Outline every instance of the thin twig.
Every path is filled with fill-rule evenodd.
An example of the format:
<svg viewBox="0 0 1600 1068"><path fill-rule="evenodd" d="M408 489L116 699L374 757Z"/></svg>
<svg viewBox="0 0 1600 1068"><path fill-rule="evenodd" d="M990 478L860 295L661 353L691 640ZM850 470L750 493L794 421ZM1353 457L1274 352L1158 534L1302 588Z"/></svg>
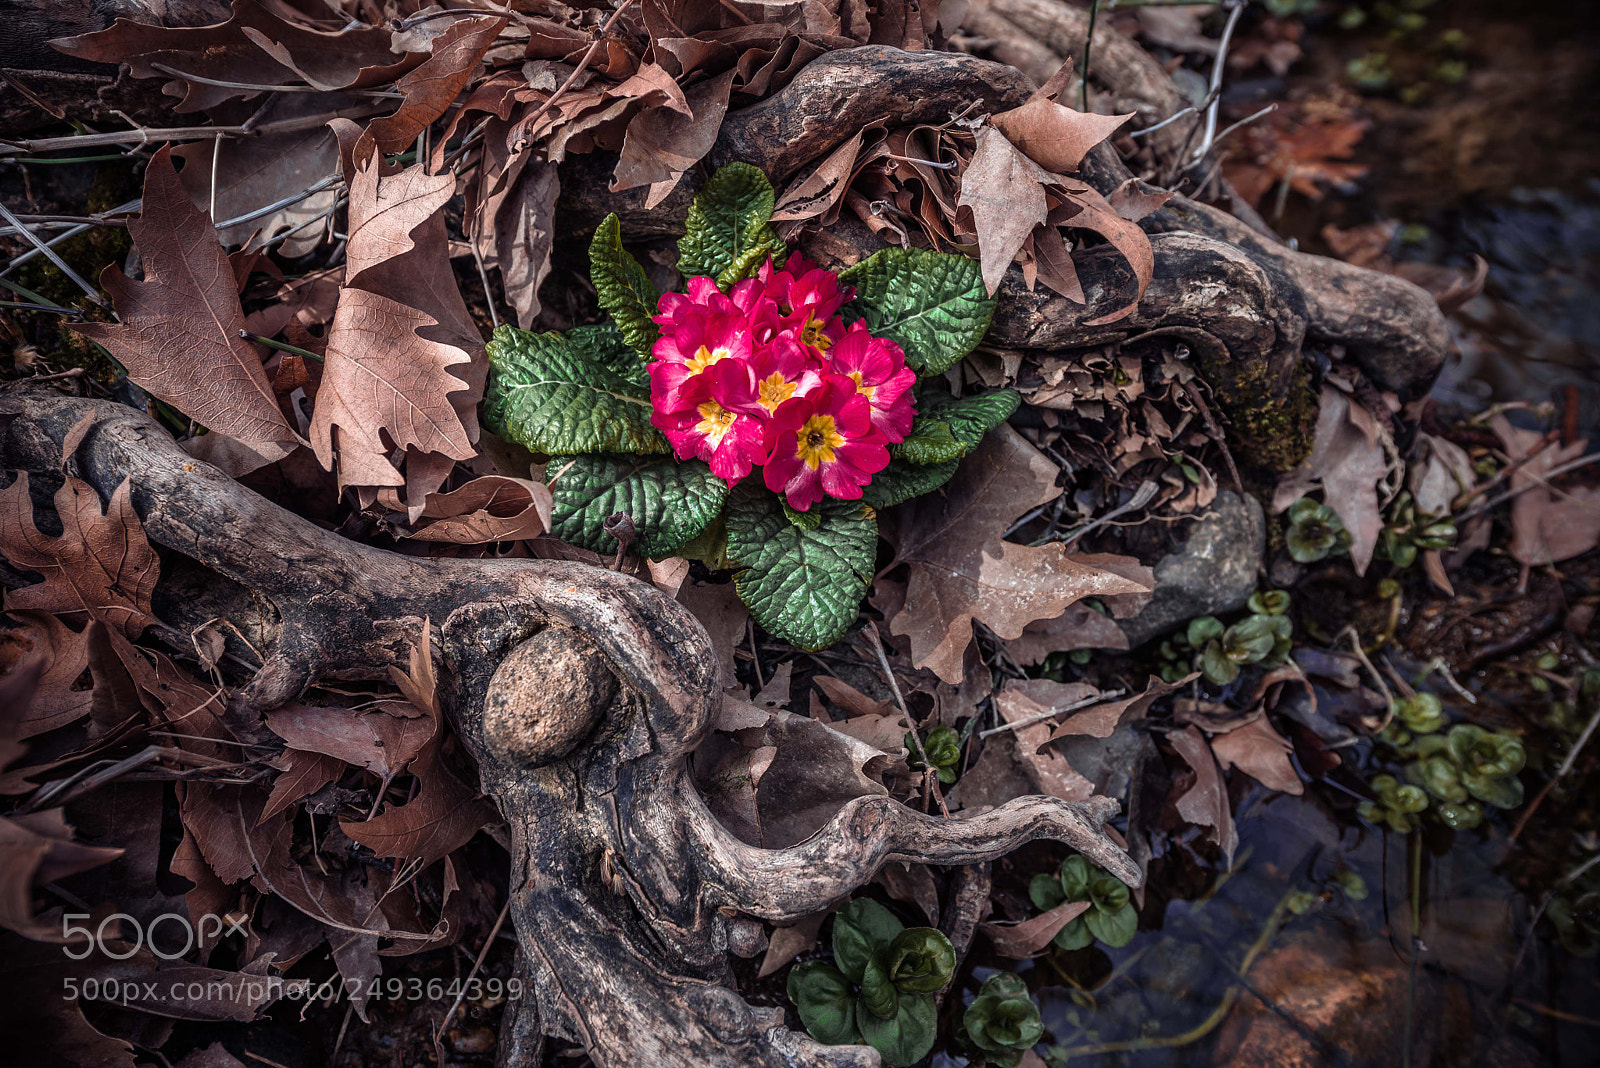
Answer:
<svg viewBox="0 0 1600 1068"><path fill-rule="evenodd" d="M67 147L86 147L127 144L154 144L166 141L202 140L215 137L256 136L296 132L323 126L335 114L325 113L282 120L252 128L241 126L204 126L157 128L140 128L102 133L69 135L31 140L0 138L0 153L21 154ZM364 118L381 108L363 108L345 116L351 118Z"/></svg>
<svg viewBox="0 0 1600 1068"><path fill-rule="evenodd" d="M461 983L456 997L444 1017L435 1034L434 1041L437 1047L440 1043L445 1031L464 998L466 990L483 965L486 956L507 917L511 902L511 898L508 892L507 900L483 944L465 980ZM442 1056L439 1061L442 1066L445 1062Z"/></svg>
<svg viewBox="0 0 1600 1068"><path fill-rule="evenodd" d="M1239 473L1221 430L1215 421L1196 383L1192 380L1183 383L1188 395L1195 403L1210 434L1221 450L1232 480L1241 499L1247 498Z"/></svg>
<svg viewBox="0 0 1600 1068"><path fill-rule="evenodd" d="M271 348L297 355L320 363L325 361L325 357L309 350L270 338L244 329L239 329L238 336L246 340L265 345Z"/></svg>
<svg viewBox="0 0 1600 1068"><path fill-rule="evenodd" d="M1091 53L1094 33L1096 28L1099 5L1099 0L1092 0L1086 35L1083 60L1080 75L1081 79L1080 92L1080 111L1089 112L1088 91Z"/></svg>
<svg viewBox="0 0 1600 1068"><path fill-rule="evenodd" d="M1556 785L1571 769L1587 743L1600 725L1600 707L1597 707L1594 714L1555 773L1545 784L1524 810L1515 826L1508 836L1507 845L1514 844L1523 830L1546 797Z"/></svg>
<svg viewBox="0 0 1600 1068"><path fill-rule="evenodd" d="M1564 492L1549 484L1549 480L1560 475L1596 462L1600 462L1600 453L1594 453L1553 468L1542 475L1530 474L1532 481L1478 505L1456 518L1456 523L1459 524L1518 496L1534 488L1543 487L1558 493Z"/></svg>
<svg viewBox="0 0 1600 1068"><path fill-rule="evenodd" d="M1050 718L1123 696L1126 691L1119 689L1100 692L1064 706L1052 708L1044 712L979 732L978 737L984 739L997 734L1018 730Z"/></svg>
<svg viewBox="0 0 1600 1068"><path fill-rule="evenodd" d="M298 203L336 184L343 183L342 175L333 174L291 196L286 197L240 216L214 224L216 229L220 231L261 218Z"/></svg>
<svg viewBox="0 0 1600 1068"><path fill-rule="evenodd" d="M1386 713L1377 730L1380 731L1387 727L1395 715L1396 705L1393 695L1382 675L1376 668L1361 645L1358 633L1353 624L1340 631L1340 637L1348 635L1353 652L1378 684L1386 703Z"/></svg>
<svg viewBox="0 0 1600 1068"><path fill-rule="evenodd" d="M0 203L0 216L13 226L31 243L86 294L93 303L102 308L110 307L96 289L85 280L72 268L47 244L29 229L4 205Z"/></svg>
<svg viewBox="0 0 1600 1068"><path fill-rule="evenodd" d="M877 658L886 678L897 707L911 727L909 734L924 770L924 781L944 816L949 819L950 815L938 783L936 771L926 752L916 720L910 713L888 659L875 623L870 623L862 629Z"/></svg>
<svg viewBox="0 0 1600 1068"><path fill-rule="evenodd" d="M279 93L322 93L326 91L313 86L292 84L276 85L237 82L210 78L180 71L162 63L150 62L151 67L171 76L198 84L256 92ZM405 94L386 90L358 89L344 89L337 91L357 93L375 97L403 99Z"/></svg>
<svg viewBox="0 0 1600 1068"><path fill-rule="evenodd" d="M1246 6L1243 0L1236 0L1231 4L1230 13L1220 40L1213 67L1209 93L1211 102L1206 112L1205 132L1201 143L1191 158L1194 162L1203 159L1214 144L1220 103L1220 90L1225 70L1228 50L1234 29Z"/></svg>
<svg viewBox="0 0 1600 1068"><path fill-rule="evenodd" d="M540 119L565 93L586 69L599 50L612 26L634 1L624 0L601 27L598 35L586 51L573 71L556 90L522 126L522 130L532 130Z"/></svg>
<svg viewBox="0 0 1600 1068"><path fill-rule="evenodd" d="M1218 133L1213 141L1213 147L1232 132L1244 126L1261 118L1277 109L1278 104L1274 102L1245 118L1235 122Z"/></svg>
<svg viewBox="0 0 1600 1068"><path fill-rule="evenodd" d="M1153 481L1144 481L1128 501L1086 524L1069 532L1058 539L1064 546L1069 545L1087 534L1126 513L1143 507L1154 497L1159 489L1159 485Z"/></svg>
<svg viewBox="0 0 1600 1068"><path fill-rule="evenodd" d="M5 301L0 301L0 308L18 309L36 312L42 312L60 314L71 316L80 317L85 314L82 310L74 308L37 304L29 302Z"/></svg>

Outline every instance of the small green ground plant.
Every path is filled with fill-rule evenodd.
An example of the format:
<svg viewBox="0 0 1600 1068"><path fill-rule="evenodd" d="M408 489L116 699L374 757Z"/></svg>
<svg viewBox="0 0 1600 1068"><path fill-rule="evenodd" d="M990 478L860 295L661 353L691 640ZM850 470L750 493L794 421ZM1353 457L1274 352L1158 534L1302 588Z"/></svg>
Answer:
<svg viewBox="0 0 1600 1068"><path fill-rule="evenodd" d="M1090 864L1083 856L1075 854L1065 859L1055 875L1041 873L1033 878L1029 886L1030 899L1037 909L1048 910L1065 903L1088 901L1091 907L1063 927L1052 942L1059 948L1071 950L1083 948L1098 940L1115 949L1131 941L1137 931L1138 915L1132 903L1130 888L1119 879Z"/></svg>
<svg viewBox="0 0 1600 1068"><path fill-rule="evenodd" d="M961 1044L974 1054L974 1060L1001 1068L1017 1068L1026 1052L1041 1040L1044 1030L1039 1010L1022 977L1010 972L999 972L985 980L975 1000L966 1009L962 1017Z"/></svg>

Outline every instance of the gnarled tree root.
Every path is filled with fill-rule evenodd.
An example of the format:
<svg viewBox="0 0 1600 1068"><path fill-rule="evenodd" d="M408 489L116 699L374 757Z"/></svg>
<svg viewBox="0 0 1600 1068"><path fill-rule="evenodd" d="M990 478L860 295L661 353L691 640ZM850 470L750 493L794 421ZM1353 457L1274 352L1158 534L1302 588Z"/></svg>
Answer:
<svg viewBox="0 0 1600 1068"><path fill-rule="evenodd" d="M150 417L126 407L16 387L0 394L0 467L30 471L42 492L63 468L63 442L88 420L64 466L107 498L125 478L149 538L251 592L255 617L236 621L264 638L266 664L229 706L230 723L242 736L259 737L260 714L320 679L375 679L402 662L432 619L440 697L510 828L512 912L544 1031L580 1042L602 1066L868 1066L878 1059L867 1047L827 1047L785 1027L782 1010L749 1007L732 988L727 951L748 946L754 920L788 922L843 900L890 860L949 865L982 863L1037 838L1061 839L1128 882L1138 882L1138 870L1100 827L1117 807L1030 796L967 819L936 819L878 795L851 800L814 836L786 850L759 849L739 841L716 821L691 783L686 758L713 726L721 698L711 640L691 614L653 587L613 572L565 562L419 559L349 542L277 507L184 451Z"/></svg>

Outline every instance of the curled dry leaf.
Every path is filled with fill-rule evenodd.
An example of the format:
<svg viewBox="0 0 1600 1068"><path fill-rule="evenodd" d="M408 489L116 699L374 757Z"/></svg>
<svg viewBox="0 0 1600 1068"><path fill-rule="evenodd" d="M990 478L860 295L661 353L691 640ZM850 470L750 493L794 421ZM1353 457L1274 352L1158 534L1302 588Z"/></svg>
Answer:
<svg viewBox="0 0 1600 1068"><path fill-rule="evenodd" d="M1131 113L1111 116L1076 111L1056 101L1066 82L1059 73L1019 107L991 116L990 123L1005 135L1009 141L1047 171L1058 175L1077 171L1089 151L1135 115ZM1071 60L1061 68L1070 74Z"/></svg>
<svg viewBox="0 0 1600 1068"><path fill-rule="evenodd" d="M1072 767L1063 755L1050 748L1053 724L1046 716L1092 697L1099 691L1090 683L1057 683L1046 679L1010 683L995 696L995 705L1009 724L1024 724L1011 732L1015 738L1015 756L1026 774L1040 792L1070 801L1087 801L1094 793L1094 784Z"/></svg>
<svg viewBox="0 0 1600 1068"><path fill-rule="evenodd" d="M1059 543L1033 547L1002 541L1001 534L1017 516L1056 497L1058 468L1011 428L1001 425L967 458L945 494L922 497L901 508L896 559L909 565L910 575L905 605L890 621L891 634L910 637L913 665L931 669L952 685L963 680L962 654L972 639L972 621L982 621L1004 639L1018 639L1028 622L1059 617L1071 603L1088 596L1148 592L1149 586L1067 559Z"/></svg>
<svg viewBox="0 0 1600 1068"><path fill-rule="evenodd" d="M1265 715L1260 715L1242 725L1211 738L1211 748L1222 768L1237 767L1268 788L1294 795L1301 795L1305 788L1290 759L1292 745L1272 727Z"/></svg>
<svg viewBox="0 0 1600 1068"><path fill-rule="evenodd" d="M228 470L236 475L285 457L300 440L280 411L255 346L238 335L245 323L231 267L208 217L196 207L180 181L165 146L157 151L147 166L142 213L128 225L144 267L144 281L132 281L115 264L102 271L101 283L112 297L120 324L81 324L75 329L106 347L122 363L135 383L215 432L233 438L259 458L253 465Z"/></svg>
<svg viewBox="0 0 1600 1068"><path fill-rule="evenodd" d="M458 544L478 544L535 538L549 529L553 501L549 489L543 483L497 475L478 477L451 492L429 494L421 514L422 518L435 520L410 535L417 540Z"/></svg>
<svg viewBox="0 0 1600 1068"><path fill-rule="evenodd" d="M431 53L425 61L402 76L394 86L406 97L394 114L374 119L363 136L363 142L370 138L380 152L387 154L399 153L411 145L432 122L444 114L477 71L479 62L509 21L504 18L493 17L481 18L466 17L455 21L433 40ZM358 158L364 154L362 146L357 148Z"/></svg>
<svg viewBox="0 0 1600 1068"><path fill-rule="evenodd" d="M7 677L7 682L24 677L29 663L37 672L31 696L26 699L20 693L11 695L7 710L18 717L7 727L10 741L17 742L76 721L88 713L92 698L91 689L74 690L73 686L88 667L88 648L85 634L71 629L56 616L48 613L19 612L8 605L7 609L23 624L33 646L27 660ZM20 747L12 756L20 755ZM0 509L7 506L0 500ZM9 760L0 760L3 767Z"/></svg>
<svg viewBox="0 0 1600 1068"><path fill-rule="evenodd" d="M1049 211L1043 186L1054 178L1017 149L997 127L984 127L977 132L975 151L962 177L959 205L970 209L979 244L982 273L987 292L993 296L1010 264L1035 227L1045 223Z"/></svg>
<svg viewBox="0 0 1600 1068"><path fill-rule="evenodd" d="M1195 772L1195 782L1176 802L1177 813L1190 823L1210 828L1211 837L1223 851L1226 862L1230 867L1238 844L1237 833L1233 819L1226 786L1212 751L1201 732L1193 725L1167 735L1173 747Z"/></svg>
<svg viewBox="0 0 1600 1068"><path fill-rule="evenodd" d="M124 853L121 848L94 847L74 840L72 830L66 823L63 809L57 808L38 812L19 812L0 819L0 926L34 940L64 942L60 921L44 922L35 919L32 906L34 887L111 862Z"/></svg>
<svg viewBox="0 0 1600 1068"><path fill-rule="evenodd" d="M1326 502L1337 514L1351 538L1350 555L1357 574L1363 575L1370 563L1383 527L1377 486L1387 473L1387 432L1362 405L1340 391L1325 385L1321 391L1319 412L1312 453L1305 464L1283 476L1274 492L1273 511L1282 511L1320 482Z"/></svg>

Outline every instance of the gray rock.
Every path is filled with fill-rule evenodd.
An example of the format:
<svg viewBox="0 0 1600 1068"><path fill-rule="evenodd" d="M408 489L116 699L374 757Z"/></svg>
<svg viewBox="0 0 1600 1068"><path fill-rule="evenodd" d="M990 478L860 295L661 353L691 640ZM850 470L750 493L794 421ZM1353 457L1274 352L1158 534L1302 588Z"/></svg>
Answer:
<svg viewBox="0 0 1600 1068"><path fill-rule="evenodd" d="M1232 491L1220 491L1203 518L1192 528L1182 548L1164 557L1155 566L1155 590L1151 601L1136 617L1118 622L1134 647L1198 616L1222 614L1243 607L1255 588L1265 545L1265 518L1260 504L1253 497L1242 499Z"/></svg>

